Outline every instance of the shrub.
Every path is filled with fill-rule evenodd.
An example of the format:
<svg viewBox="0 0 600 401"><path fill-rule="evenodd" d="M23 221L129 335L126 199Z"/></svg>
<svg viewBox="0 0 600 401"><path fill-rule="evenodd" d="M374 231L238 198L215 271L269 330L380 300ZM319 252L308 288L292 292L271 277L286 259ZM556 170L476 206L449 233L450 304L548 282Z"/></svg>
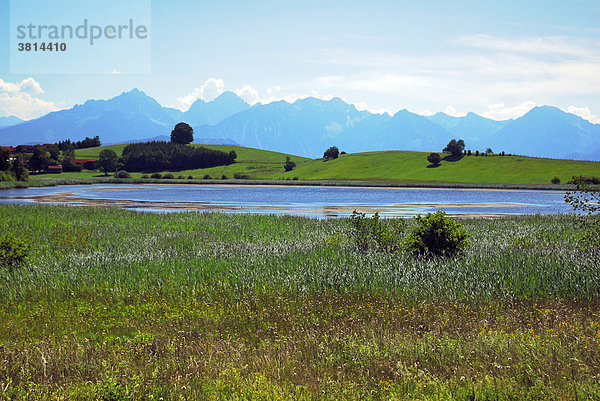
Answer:
<svg viewBox="0 0 600 401"><path fill-rule="evenodd" d="M15 177L7 171L0 171L0 181L14 181L15 179Z"/></svg>
<svg viewBox="0 0 600 401"><path fill-rule="evenodd" d="M151 178L156 179L161 179L162 177L163 176L159 173L155 173L151 175Z"/></svg>
<svg viewBox="0 0 600 401"><path fill-rule="evenodd" d="M150 177L146 174L145 174L141 176L142 179L146 179Z"/></svg>
<svg viewBox="0 0 600 401"><path fill-rule="evenodd" d="M432 165L437 166L441 163L442 159L440 155L437 153L430 153L427 157L427 161Z"/></svg>
<svg viewBox="0 0 600 401"><path fill-rule="evenodd" d="M554 177L551 181L552 184L560 184L561 181L560 178L556 177Z"/></svg>
<svg viewBox="0 0 600 401"><path fill-rule="evenodd" d="M405 248L414 254L421 255L444 256L451 256L464 251L469 245L468 240L469 236L462 225L449 218L442 210L435 213L429 213L425 216L416 216L417 224L410 232L406 238L404 244Z"/></svg>
<svg viewBox="0 0 600 401"><path fill-rule="evenodd" d="M178 175L177 179L184 179L184 176L182 175Z"/></svg>
<svg viewBox="0 0 600 401"><path fill-rule="evenodd" d="M130 178L130 174L127 171L123 170L119 170L115 175L116 178L121 178L123 179Z"/></svg>
<svg viewBox="0 0 600 401"><path fill-rule="evenodd" d="M195 178L191 175L190 175L186 178L189 180L193 180Z"/></svg>
<svg viewBox="0 0 600 401"><path fill-rule="evenodd" d="M295 162L291 161L290 157L288 156L286 156L286 161L284 164L284 171L287 172L293 170L296 166Z"/></svg>
<svg viewBox="0 0 600 401"><path fill-rule="evenodd" d="M11 234L4 234L0 236L0 267L6 267L11 271L15 268L20 267L27 257L31 245L28 238L15 236Z"/></svg>
<svg viewBox="0 0 600 401"><path fill-rule="evenodd" d="M164 175L163 178L164 179L174 179L174 178L173 174L169 173L168 173Z"/></svg>
<svg viewBox="0 0 600 401"><path fill-rule="evenodd" d="M249 176L241 173L234 173L234 179L249 179Z"/></svg>
<svg viewBox="0 0 600 401"><path fill-rule="evenodd" d="M207 174L203 176L203 179L211 179L211 176L208 174Z"/></svg>
<svg viewBox="0 0 600 401"><path fill-rule="evenodd" d="M370 219L364 214L354 210L350 218L350 223L352 228L351 235L356 248L360 251L376 250L389 252L393 252L399 249L402 243L401 239L404 232L405 226L404 220L397 219L384 222L380 218L377 212Z"/></svg>
<svg viewBox="0 0 600 401"><path fill-rule="evenodd" d="M224 180L228 179L227 178L227 176L226 175L222 175L221 179Z"/></svg>

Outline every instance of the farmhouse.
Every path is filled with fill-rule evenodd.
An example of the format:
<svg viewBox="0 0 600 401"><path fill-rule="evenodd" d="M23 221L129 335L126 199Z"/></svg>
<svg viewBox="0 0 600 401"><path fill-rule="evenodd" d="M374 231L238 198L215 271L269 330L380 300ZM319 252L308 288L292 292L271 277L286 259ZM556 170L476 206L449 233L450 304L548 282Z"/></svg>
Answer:
<svg viewBox="0 0 600 401"><path fill-rule="evenodd" d="M47 169L47 173L55 174L59 174L63 172L62 169L62 165L55 166L53 165L49 165Z"/></svg>

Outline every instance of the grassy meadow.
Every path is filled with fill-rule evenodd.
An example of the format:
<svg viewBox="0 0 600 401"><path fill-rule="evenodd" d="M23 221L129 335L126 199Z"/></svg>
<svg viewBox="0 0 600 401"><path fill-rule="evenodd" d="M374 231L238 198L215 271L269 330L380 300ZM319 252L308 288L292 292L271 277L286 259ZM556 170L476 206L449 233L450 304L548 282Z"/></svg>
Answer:
<svg viewBox="0 0 600 401"><path fill-rule="evenodd" d="M482 185L551 185L551 180L557 176L564 185L575 176L600 176L600 162L536 158L523 156L508 156L490 155L486 157L467 156L458 161L443 161L439 167L431 168L427 159L428 152L400 151L390 151L370 152L342 155L336 160L311 159L269 151L242 147L219 145L200 145L213 149L225 151L235 150L238 156L236 163L228 166L173 172L174 177L181 176L186 179L190 175L196 179L201 179L206 175L218 180L224 175L230 179L237 174L253 180L288 180L297 179L303 181L352 181L364 183L377 183L422 184L435 185L452 183ZM120 157L125 144L76 150L77 158L97 158L102 149L113 149ZM71 178L90 178L101 175L97 172L86 172L80 173L63 173L60 177ZM285 173L283 167L287 155L298 165L294 170ZM33 179L56 178L56 175L48 174L34 177ZM143 173L131 173L133 179L142 178Z"/></svg>
<svg viewBox="0 0 600 401"><path fill-rule="evenodd" d="M466 254L448 259L418 258L405 253L359 252L351 241L349 220L320 220L292 217L198 213L153 214L114 209L38 205L0 207L0 231L25 235L33 240L29 260L19 269L0 271L0 399L107 400L177 400L181 399L262 400L364 399L407 400L569 400L600 399L600 249L582 247L584 232L579 219L564 215L461 220L471 237Z"/></svg>

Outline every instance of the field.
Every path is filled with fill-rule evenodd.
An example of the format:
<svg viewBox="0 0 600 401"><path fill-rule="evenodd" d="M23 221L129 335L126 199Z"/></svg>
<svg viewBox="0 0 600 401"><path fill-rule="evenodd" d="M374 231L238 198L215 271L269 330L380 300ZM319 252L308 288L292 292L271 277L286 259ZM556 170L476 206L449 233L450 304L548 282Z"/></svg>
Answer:
<svg viewBox="0 0 600 401"><path fill-rule="evenodd" d="M315 220L291 217L187 213L147 214L117 209L36 206L0 206L0 232L19 233L34 239L28 263L12 271L0 270L0 399L166 399L284 399L497 400L600 399L600 249L583 247L581 221L571 216L529 216L490 220L463 220L472 244L464 256L447 260L419 258L406 253L358 252L350 239L348 220Z"/></svg>
<svg viewBox="0 0 600 401"><path fill-rule="evenodd" d="M564 185L575 176L600 176L600 162L596 162L535 158L522 156L507 156L491 155L487 157L467 156L458 161L443 161L439 167L430 168L426 158L429 153L408 151L391 151L371 152L342 155L336 160L310 159L294 156L290 156L297 166L294 170L284 173L283 166L287 155L280 153L248 148L219 145L203 145L210 148L228 152L233 149L239 155L234 165L172 173L176 177L180 175L185 178L190 175L197 179L201 179L206 175L219 180L224 175L230 179L236 174L245 176L249 179L262 180L290 180L295 178L304 181L359 181L363 183L396 183L433 185L452 183L483 185L507 184L518 185L544 184L550 186L553 178L557 176ZM76 154L78 158L97 158L103 148L113 149L120 156L125 144L78 150ZM61 174L66 177L90 177L100 175L96 172ZM133 173L132 178L140 178L142 173ZM40 177L56 177L51 174Z"/></svg>
<svg viewBox="0 0 600 401"><path fill-rule="evenodd" d="M600 162L592 162L536 158L521 156L507 156L491 155L487 157L467 156L458 161L443 161L439 167L428 168L427 153L423 152L395 151L383 151L342 155L337 159L328 161L316 160L301 164L292 174L302 180L347 179L371 181L427 182L432 183L442 182L471 183L481 184L485 183L532 184L550 184L553 177L558 177L562 183L567 183L575 175L594 176L600 175ZM271 178L282 178L290 175L290 173L281 173Z"/></svg>
<svg viewBox="0 0 600 401"><path fill-rule="evenodd" d="M229 166L225 166L203 169L189 170L173 173L176 177L180 175L184 177L191 175L197 179L202 179L205 175L209 175L213 178L220 179L224 175L231 179L236 173L256 179L267 178L276 173L283 170L283 165L288 155L298 166L310 160L310 159L281 153L249 148L235 146L215 145L201 145L211 149L221 150L227 152L234 150L238 156L235 164ZM120 144L118 145L110 145L105 147L82 149L76 151L76 157L97 159L101 150L105 149L110 149L114 150L116 154L120 156L126 144ZM144 174L138 173L133 173L131 177L138 178Z"/></svg>

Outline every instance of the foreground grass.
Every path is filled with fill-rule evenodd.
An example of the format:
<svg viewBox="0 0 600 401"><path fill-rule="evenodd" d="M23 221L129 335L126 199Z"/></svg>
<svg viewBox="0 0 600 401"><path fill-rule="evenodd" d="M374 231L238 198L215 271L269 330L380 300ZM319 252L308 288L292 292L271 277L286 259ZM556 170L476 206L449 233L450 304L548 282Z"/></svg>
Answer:
<svg viewBox="0 0 600 401"><path fill-rule="evenodd" d="M35 239L29 263L17 271L1 271L0 290L0 398L12 399L363 399L598 399L600 368L600 253L578 248L582 231L572 216L535 216L494 220L465 220L473 245L464 257L447 260L423 260L405 254L357 253L347 240L348 226L345 220L322 221L293 217L185 213L162 215L137 213L115 209L74 208L54 206L0 206L0 232L21 232Z"/></svg>

